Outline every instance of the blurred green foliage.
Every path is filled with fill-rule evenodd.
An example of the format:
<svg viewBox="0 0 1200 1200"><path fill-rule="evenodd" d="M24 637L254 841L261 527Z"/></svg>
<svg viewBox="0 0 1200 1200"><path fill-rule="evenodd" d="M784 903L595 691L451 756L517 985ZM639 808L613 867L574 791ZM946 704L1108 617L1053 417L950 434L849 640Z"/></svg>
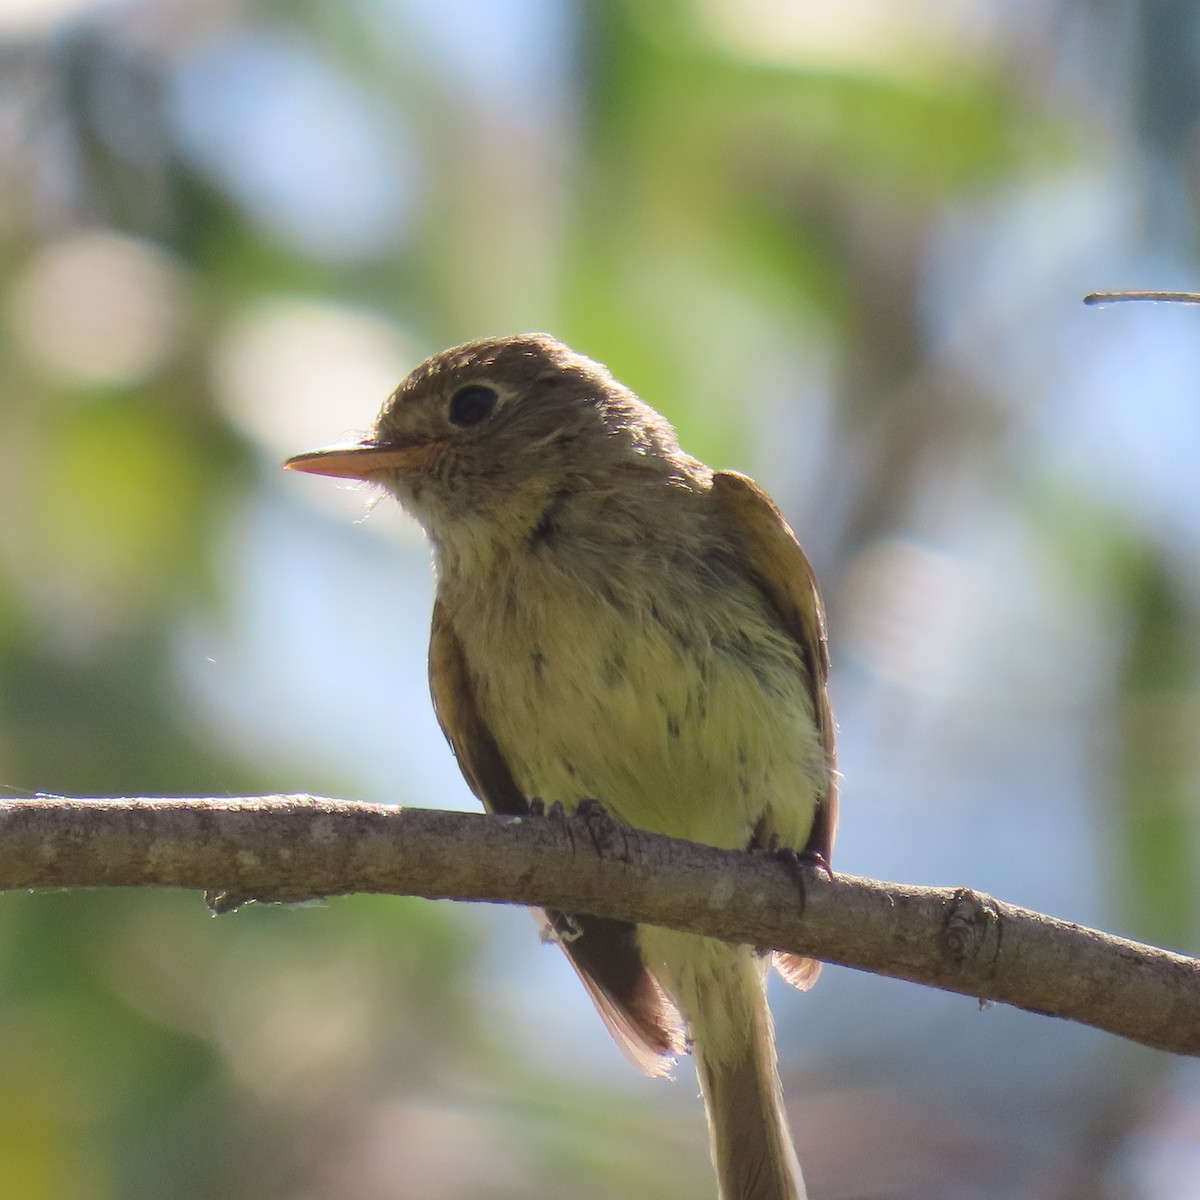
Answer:
<svg viewBox="0 0 1200 1200"><path fill-rule="evenodd" d="M241 794L290 787L298 768L225 739L180 666L180 630L201 619L220 625L247 577L229 577L231 532L252 507L280 502L273 474L282 446L304 449L299 424L265 441L250 392L221 395L231 331L259 301L301 297L386 319L410 358L481 333L545 326L599 359L678 422L688 448L717 464L750 466L766 445L775 455L774 489L791 510L811 509L816 556L835 616L851 594L855 557L884 537L929 536L929 495L962 465L993 485L1007 515L1029 523L1065 592L1100 597L1126 636L1114 673L1120 711L1103 733L1114 905L1132 932L1182 946L1195 938L1196 606L1174 558L1096 498L1010 470L1023 425L1019 398L997 396L931 341L922 286L942 224L1086 161L1096 132L1062 98L1048 45L996 16L983 34L915 7L904 39L888 47L886 28L821 43L836 21L814 22L809 45L771 4L607 1L583 5L240 4L100 5L0 22L0 284L7 303L0 365L0 781L10 794ZM487 989L477 928L447 906L359 898L209 921L197 896L90 893L0 897L0 1200L84 1200L235 1197L694 1196L711 1187L697 1112L608 1084L532 1066ZM301 49L362 105L400 161L387 221L373 241L345 217L273 219L306 190L358 200L353 181L311 156L346 131L289 125L286 96L265 118L257 109L281 54ZM233 74L208 76L200 111L234 113L201 153L180 79L214 56ZM78 235L117 235L87 251L119 256L132 284L83 266ZM829 1167L814 1195L916 1195L901 1181L859 1191ZM808 410L782 379L827 391L835 418ZM1081 1134L1070 1170L1102 1170ZM820 462L804 480L793 468L813 442ZM842 1166L864 1152L824 1138ZM755 49L729 33L739 23L759 36ZM866 8L894 22L903 2Z"/></svg>

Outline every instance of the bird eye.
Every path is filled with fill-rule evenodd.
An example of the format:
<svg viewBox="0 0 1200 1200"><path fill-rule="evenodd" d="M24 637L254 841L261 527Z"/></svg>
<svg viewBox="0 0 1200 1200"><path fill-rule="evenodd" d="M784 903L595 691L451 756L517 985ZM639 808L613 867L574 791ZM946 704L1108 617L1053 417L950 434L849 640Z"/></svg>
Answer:
<svg viewBox="0 0 1200 1200"><path fill-rule="evenodd" d="M498 400L498 393L491 388L483 385L468 385L459 389L452 397L449 408L449 419L454 425L469 426L480 423L491 414Z"/></svg>

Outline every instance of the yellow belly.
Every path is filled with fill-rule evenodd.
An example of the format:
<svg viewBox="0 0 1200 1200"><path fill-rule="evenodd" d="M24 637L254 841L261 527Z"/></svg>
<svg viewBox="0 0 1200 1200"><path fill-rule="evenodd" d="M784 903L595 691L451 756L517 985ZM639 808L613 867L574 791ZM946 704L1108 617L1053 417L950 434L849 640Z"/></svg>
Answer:
<svg viewBox="0 0 1200 1200"><path fill-rule="evenodd" d="M789 639L774 626L753 589L705 591L692 576L646 571L644 589L625 581L619 590L580 583L551 562L524 568L519 581L505 580L503 596L457 622L475 679L477 703L519 785L528 796L570 805L585 797L597 798L613 816L637 827L727 848L746 847L765 812L784 843L799 848L806 843L824 763L813 726L811 703L799 656Z"/></svg>

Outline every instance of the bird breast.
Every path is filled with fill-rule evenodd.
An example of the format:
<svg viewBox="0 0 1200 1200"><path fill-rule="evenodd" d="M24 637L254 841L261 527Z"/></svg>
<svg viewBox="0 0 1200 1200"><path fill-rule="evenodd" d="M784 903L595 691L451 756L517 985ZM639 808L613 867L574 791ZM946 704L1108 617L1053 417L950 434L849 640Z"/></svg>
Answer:
<svg viewBox="0 0 1200 1200"><path fill-rule="evenodd" d="M492 569L484 586L442 587L442 596L464 649L480 712L524 794L570 807L583 797L597 798L614 817L637 827L727 848L745 848L764 814L786 845L804 846L824 769L800 653L773 618L764 599L731 557L717 553L685 554L652 544L592 545L567 540L533 545Z"/></svg>

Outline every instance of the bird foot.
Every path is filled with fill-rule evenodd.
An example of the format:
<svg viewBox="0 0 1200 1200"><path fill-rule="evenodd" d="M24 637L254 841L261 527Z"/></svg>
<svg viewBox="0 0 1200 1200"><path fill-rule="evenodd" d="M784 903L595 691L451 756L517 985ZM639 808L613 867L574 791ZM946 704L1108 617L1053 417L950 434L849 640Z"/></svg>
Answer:
<svg viewBox="0 0 1200 1200"><path fill-rule="evenodd" d="M530 817L544 818L550 820L562 822L566 820L567 814L565 807L561 801L556 801L548 805L541 797L535 797L529 801L529 813Z"/></svg>
<svg viewBox="0 0 1200 1200"><path fill-rule="evenodd" d="M797 872L803 868L814 868L822 871L831 882L835 879L831 866L824 854L816 850L808 849L798 852L789 848L776 848L775 855L789 865L793 872Z"/></svg>
<svg viewBox="0 0 1200 1200"><path fill-rule="evenodd" d="M628 848L626 836L627 828L609 814L602 804L594 798L583 798L570 814L562 802L556 801L548 805L541 798L534 798L529 803L529 815L561 823L572 838L579 828L571 823L575 819L582 821L595 852L601 857L616 857L626 861L628 854Z"/></svg>
<svg viewBox="0 0 1200 1200"><path fill-rule="evenodd" d="M627 827L610 815L600 802L593 798L583 798L576 806L574 816L582 821L586 827L595 851L601 858L614 857L628 862L629 848L627 837Z"/></svg>

